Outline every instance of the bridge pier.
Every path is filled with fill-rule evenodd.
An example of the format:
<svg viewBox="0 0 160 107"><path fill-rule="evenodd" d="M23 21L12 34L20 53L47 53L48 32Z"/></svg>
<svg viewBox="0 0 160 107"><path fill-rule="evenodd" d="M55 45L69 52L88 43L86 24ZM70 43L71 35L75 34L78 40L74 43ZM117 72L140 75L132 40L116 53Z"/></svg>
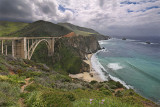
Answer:
<svg viewBox="0 0 160 107"><path fill-rule="evenodd" d="M3 55L3 39L1 42L1 52Z"/></svg>
<svg viewBox="0 0 160 107"><path fill-rule="evenodd" d="M49 40L48 41L50 45L50 48L48 50L48 56L53 56L54 52L54 45L55 39L53 38Z"/></svg>
<svg viewBox="0 0 160 107"><path fill-rule="evenodd" d="M12 40L12 56L15 57L15 48L14 50L15 46L15 40Z"/></svg>
<svg viewBox="0 0 160 107"><path fill-rule="evenodd" d="M8 51L7 46L6 44L5 47L5 52L6 50L5 55L7 55L7 49Z"/></svg>
<svg viewBox="0 0 160 107"><path fill-rule="evenodd" d="M26 42L26 38L24 38L20 40L13 40L12 45L12 56L20 58L27 59L27 51Z"/></svg>

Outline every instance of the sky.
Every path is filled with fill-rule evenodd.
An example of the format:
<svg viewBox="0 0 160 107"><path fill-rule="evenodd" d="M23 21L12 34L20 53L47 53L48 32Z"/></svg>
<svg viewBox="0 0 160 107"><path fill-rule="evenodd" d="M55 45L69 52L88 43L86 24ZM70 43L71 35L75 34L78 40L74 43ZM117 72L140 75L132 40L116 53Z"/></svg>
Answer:
<svg viewBox="0 0 160 107"><path fill-rule="evenodd" d="M91 28L105 35L114 36L151 36L159 36L160 38L160 0L0 0L0 20L13 21L29 22L33 22L39 20L43 20L53 22L53 23L66 22L85 27Z"/></svg>

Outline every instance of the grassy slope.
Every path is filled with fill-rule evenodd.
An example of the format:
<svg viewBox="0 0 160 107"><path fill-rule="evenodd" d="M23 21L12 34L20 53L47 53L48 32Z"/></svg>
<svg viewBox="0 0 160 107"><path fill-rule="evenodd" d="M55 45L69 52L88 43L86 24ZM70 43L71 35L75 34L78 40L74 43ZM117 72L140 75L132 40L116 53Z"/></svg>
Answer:
<svg viewBox="0 0 160 107"><path fill-rule="evenodd" d="M99 33L91 29L77 26L69 23L59 23L59 25L63 26L69 29L79 35L88 36L91 34L99 34Z"/></svg>
<svg viewBox="0 0 160 107"><path fill-rule="evenodd" d="M28 23L16 22L0 21L0 36L3 36L11 33L21 29L26 26L28 25Z"/></svg>
<svg viewBox="0 0 160 107"><path fill-rule="evenodd" d="M97 83L98 82L93 81L90 83L75 79L72 79L66 75L63 75L50 70L49 68L42 64L38 64L32 61L20 59L13 58L9 56L0 56L0 105L1 107L5 106L9 106L16 107L23 104L27 106L28 107L59 107L87 107L99 107L97 106L104 107L143 107L145 104L150 105L154 105L153 103L143 98L138 95L132 90L128 90L123 87L121 84L113 81ZM26 86L23 92L20 92L21 88L21 87L25 85L26 78L30 78L29 84ZM124 88L124 89L125 90L121 91L115 92L114 90L120 88ZM90 105L90 99L93 99L92 103ZM103 104L100 104L104 98Z"/></svg>

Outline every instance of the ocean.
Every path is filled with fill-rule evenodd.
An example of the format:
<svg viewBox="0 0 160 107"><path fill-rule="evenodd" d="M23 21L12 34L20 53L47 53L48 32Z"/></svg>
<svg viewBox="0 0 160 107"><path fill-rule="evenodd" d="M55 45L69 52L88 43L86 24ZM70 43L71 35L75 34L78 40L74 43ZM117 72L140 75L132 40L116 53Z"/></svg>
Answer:
<svg viewBox="0 0 160 107"><path fill-rule="evenodd" d="M99 41L100 46L105 49L100 50L92 56L91 60L92 66L99 74L102 79L104 80L108 80L108 78L121 82L126 88L131 88L133 89L142 96L155 102L160 104L160 43L156 42L150 44L146 44L143 40L134 40L130 39L124 40L114 38L112 39Z"/></svg>

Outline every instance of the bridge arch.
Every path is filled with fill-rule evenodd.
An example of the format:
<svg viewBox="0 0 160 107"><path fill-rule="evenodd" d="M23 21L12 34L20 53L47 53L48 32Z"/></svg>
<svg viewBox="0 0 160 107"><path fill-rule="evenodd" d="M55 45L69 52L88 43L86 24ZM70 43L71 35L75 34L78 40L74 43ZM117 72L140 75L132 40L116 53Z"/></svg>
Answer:
<svg viewBox="0 0 160 107"><path fill-rule="evenodd" d="M28 51L28 59L30 60L31 59L33 54L35 51L35 50L40 43L43 42L45 43L48 49L48 52L50 52L51 48L52 48L50 42L51 41L46 39L42 39L40 40L36 40L31 46Z"/></svg>

